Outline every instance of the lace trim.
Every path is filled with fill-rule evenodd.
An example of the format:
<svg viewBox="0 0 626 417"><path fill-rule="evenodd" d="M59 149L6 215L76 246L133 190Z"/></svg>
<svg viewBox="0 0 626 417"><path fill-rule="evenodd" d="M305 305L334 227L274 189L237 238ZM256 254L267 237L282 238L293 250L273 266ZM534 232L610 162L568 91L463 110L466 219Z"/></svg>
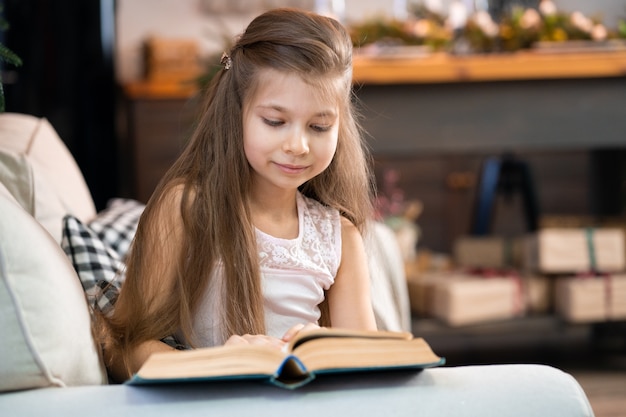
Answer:
<svg viewBox="0 0 626 417"><path fill-rule="evenodd" d="M260 264L262 268L289 269L320 271L327 273L334 277L338 269L341 252L341 224L339 214L337 210L323 206L318 202L298 194L297 198L299 222L299 236L295 239L281 239L273 237L257 230Z"/></svg>

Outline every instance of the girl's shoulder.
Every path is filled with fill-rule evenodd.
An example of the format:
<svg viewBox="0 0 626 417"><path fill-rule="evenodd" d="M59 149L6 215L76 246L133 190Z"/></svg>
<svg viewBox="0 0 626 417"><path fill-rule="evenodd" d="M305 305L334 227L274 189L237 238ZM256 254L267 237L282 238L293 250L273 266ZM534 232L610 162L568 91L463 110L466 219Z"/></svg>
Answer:
<svg viewBox="0 0 626 417"><path fill-rule="evenodd" d="M299 208L303 208L307 216L319 218L324 218L335 221L340 221L340 213L336 208L330 207L312 198L306 196L298 192L298 204Z"/></svg>
<svg viewBox="0 0 626 417"><path fill-rule="evenodd" d="M321 242L325 242L326 246L329 251L329 256L334 257L340 252L342 231L343 229L343 218L338 209L327 206L314 199L303 196L299 200L299 214L302 233L301 234L306 241Z"/></svg>
<svg viewBox="0 0 626 417"><path fill-rule="evenodd" d="M306 215L310 217L323 218L329 219L336 225L342 229L352 232L353 231L360 234L358 229L353 222L346 217L340 214L338 209L328 206L312 198L306 196L299 193L298 204L305 208Z"/></svg>

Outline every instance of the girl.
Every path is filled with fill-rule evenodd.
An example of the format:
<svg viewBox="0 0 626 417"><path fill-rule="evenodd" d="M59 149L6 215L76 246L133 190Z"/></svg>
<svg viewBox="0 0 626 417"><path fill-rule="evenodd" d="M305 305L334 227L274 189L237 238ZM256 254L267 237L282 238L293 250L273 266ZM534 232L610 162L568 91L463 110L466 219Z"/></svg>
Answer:
<svg viewBox="0 0 626 417"><path fill-rule="evenodd" d="M276 9L254 19L222 61L223 67L209 88L201 116L189 144L156 189L143 214L127 262L126 278L112 315L106 321L105 359L112 378L122 381L137 371L151 353L172 348L161 340L170 335L192 347L240 343L282 345L303 328L318 325L372 330L376 328L369 292L369 279L361 232L371 215L372 183L365 149L353 113L351 99L351 39L343 27L333 19L294 9Z"/></svg>

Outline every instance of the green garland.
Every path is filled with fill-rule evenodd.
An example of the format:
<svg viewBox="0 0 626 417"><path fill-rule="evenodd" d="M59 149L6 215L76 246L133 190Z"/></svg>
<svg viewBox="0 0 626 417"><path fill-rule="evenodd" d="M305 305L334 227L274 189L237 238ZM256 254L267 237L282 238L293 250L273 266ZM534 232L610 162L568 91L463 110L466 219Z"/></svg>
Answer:
<svg viewBox="0 0 626 417"><path fill-rule="evenodd" d="M411 11L411 18L406 21L399 21L382 17L372 19L349 26L354 47L361 47L374 44L382 46L415 45L429 45L433 51L454 50L456 42L464 42L469 45L471 52L512 52L522 49L532 48L538 42L560 42L574 40L593 40L591 32L583 30L572 22L573 14L558 12L546 16L537 11L535 24L529 25L526 13L530 10L519 7L514 8L497 23L497 34L486 34L476 19L477 15L470 16L465 26L454 33L447 27L443 16L419 7ZM615 30L606 29L606 39L626 39L626 20L620 20ZM600 19L588 19L594 25L600 24ZM419 25L420 30L416 30Z"/></svg>
<svg viewBox="0 0 626 417"><path fill-rule="evenodd" d="M4 62L17 67L22 65L22 61L20 57L0 42L0 61ZM5 101L3 85L2 79L2 75L0 72L0 113L5 112ZM9 29L9 25L2 15L4 10L4 6L0 1L0 31L5 31Z"/></svg>

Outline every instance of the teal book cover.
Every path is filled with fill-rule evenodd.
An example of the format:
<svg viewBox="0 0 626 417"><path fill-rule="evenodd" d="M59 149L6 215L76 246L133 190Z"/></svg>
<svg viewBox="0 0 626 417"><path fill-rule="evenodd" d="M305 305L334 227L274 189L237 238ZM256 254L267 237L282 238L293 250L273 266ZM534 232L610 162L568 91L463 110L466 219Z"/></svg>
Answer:
<svg viewBox="0 0 626 417"><path fill-rule="evenodd" d="M370 372L386 370L411 369L416 370L443 365L446 359L435 354L425 340L406 332L370 331L361 331L334 329L321 329L299 334L284 350L266 346L246 345L226 346L153 354L136 374L126 383L130 385L145 385L227 380L260 380L286 389L295 389L308 383L320 374Z"/></svg>

